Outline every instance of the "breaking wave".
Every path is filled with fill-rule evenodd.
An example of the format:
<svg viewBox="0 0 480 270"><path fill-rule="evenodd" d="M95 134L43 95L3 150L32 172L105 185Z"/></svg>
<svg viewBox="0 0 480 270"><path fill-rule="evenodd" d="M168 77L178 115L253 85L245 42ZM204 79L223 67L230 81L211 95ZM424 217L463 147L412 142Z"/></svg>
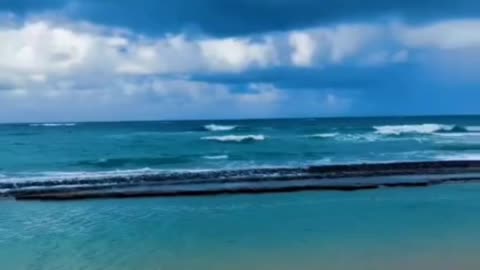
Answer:
<svg viewBox="0 0 480 270"><path fill-rule="evenodd" d="M441 154L436 156L436 159L439 160L443 160L447 161L458 160L475 161L480 160L480 153L454 153L452 154Z"/></svg>
<svg viewBox="0 0 480 270"><path fill-rule="evenodd" d="M382 135L393 135L414 134L430 134L446 132L468 132L468 129L464 127L455 125L431 124L420 124L416 125L394 125L374 126L375 133Z"/></svg>
<svg viewBox="0 0 480 270"><path fill-rule="evenodd" d="M213 160L218 160L227 159L230 157L227 155L206 155L208 156L203 156L204 159Z"/></svg>
<svg viewBox="0 0 480 270"><path fill-rule="evenodd" d="M480 161L465 161L455 160L451 161L373 163L361 163L338 165L273 168L261 168L233 170L185 171L178 172L154 171L150 169L99 173L61 173L44 178L34 177L23 179L10 178L0 182L0 197L22 200L61 200L103 198L117 198L155 196L186 196L248 193L253 194L273 192L287 192L313 190L340 191L351 191L392 187L422 187L447 183L473 181L479 181ZM470 160L478 159L478 154L454 158ZM437 176L433 178L423 176L431 174Z"/></svg>
<svg viewBox="0 0 480 270"><path fill-rule="evenodd" d="M467 129L469 132L479 132L480 134L480 126L468 126Z"/></svg>
<svg viewBox="0 0 480 270"><path fill-rule="evenodd" d="M230 125L232 126L227 125L223 125L209 124L210 125L205 125L204 128L209 131L229 131L233 130L238 126Z"/></svg>
<svg viewBox="0 0 480 270"><path fill-rule="evenodd" d="M29 126L34 127L67 127L76 126L76 123L31 123L33 124L29 124Z"/></svg>
<svg viewBox="0 0 480 270"><path fill-rule="evenodd" d="M240 143L244 142L248 142L261 141L265 140L265 136L260 134L261 135L234 135L216 136L212 136L202 137L203 140L207 140L221 142L227 143L228 142Z"/></svg>
<svg viewBox="0 0 480 270"><path fill-rule="evenodd" d="M329 138L333 138L339 135L339 133L319 133L317 134L308 135L305 137L311 138L324 139Z"/></svg>

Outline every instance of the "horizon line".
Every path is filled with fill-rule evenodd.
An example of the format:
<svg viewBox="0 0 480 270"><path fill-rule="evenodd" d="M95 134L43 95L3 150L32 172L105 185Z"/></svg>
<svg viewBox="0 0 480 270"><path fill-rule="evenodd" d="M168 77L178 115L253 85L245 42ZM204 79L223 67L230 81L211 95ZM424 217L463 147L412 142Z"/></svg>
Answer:
<svg viewBox="0 0 480 270"><path fill-rule="evenodd" d="M310 116L274 117L244 118L207 118L187 119L189 118L181 119L140 119L118 120L64 120L57 121L53 120L51 121L47 120L43 121L30 121L8 122L0 122L0 125L27 124L41 124L50 123L54 124L77 123L114 123L137 122L179 122L224 121L251 121L274 120L290 120L313 119L327 119L372 118L402 118L425 117L473 117L480 116L480 114L420 114L416 115L412 114L406 114L404 115L362 115L340 116Z"/></svg>

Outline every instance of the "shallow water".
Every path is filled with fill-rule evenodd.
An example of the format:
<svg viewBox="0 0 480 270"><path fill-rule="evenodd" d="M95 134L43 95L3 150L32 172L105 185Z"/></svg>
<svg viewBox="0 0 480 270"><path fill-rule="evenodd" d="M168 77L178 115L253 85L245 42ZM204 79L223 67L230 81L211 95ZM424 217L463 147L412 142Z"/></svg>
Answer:
<svg viewBox="0 0 480 270"><path fill-rule="evenodd" d="M480 184L462 184L413 189L391 189L354 192L311 192L276 195L230 196L185 198L82 201L58 203L0 201L0 261L3 269L33 270L72 269L199 269L203 270L230 269L414 269L480 269L480 259L477 255L480 241Z"/></svg>

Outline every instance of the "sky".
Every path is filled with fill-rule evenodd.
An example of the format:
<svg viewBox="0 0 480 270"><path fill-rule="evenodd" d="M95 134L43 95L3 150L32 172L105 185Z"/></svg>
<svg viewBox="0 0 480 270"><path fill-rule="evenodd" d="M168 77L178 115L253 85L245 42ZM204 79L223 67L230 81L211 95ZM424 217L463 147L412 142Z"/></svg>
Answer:
<svg viewBox="0 0 480 270"><path fill-rule="evenodd" d="M239 0L235 1L217 0L0 0L0 122L91 121L297 117L452 114L480 114L480 78L477 67L480 63L480 2L471 0L423 0L322 0Z"/></svg>

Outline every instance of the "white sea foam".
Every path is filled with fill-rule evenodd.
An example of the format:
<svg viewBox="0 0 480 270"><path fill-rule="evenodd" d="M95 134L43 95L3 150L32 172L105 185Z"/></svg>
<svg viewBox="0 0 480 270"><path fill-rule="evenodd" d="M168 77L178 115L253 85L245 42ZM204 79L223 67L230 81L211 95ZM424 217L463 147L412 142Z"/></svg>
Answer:
<svg viewBox="0 0 480 270"><path fill-rule="evenodd" d="M332 164L332 159L328 157L327 157L317 160L316 159L313 163L313 165L328 165Z"/></svg>
<svg viewBox="0 0 480 270"><path fill-rule="evenodd" d="M339 136L335 137L335 139L340 141L359 142L373 142L377 141L382 138L379 135L370 133L367 133L363 134L346 134Z"/></svg>
<svg viewBox="0 0 480 270"><path fill-rule="evenodd" d="M230 125L224 125L208 124L210 125L205 125L204 128L209 131L229 131L233 130L238 126Z"/></svg>
<svg viewBox="0 0 480 270"><path fill-rule="evenodd" d="M480 126L468 126L466 127L467 131L472 132L479 132L480 134Z"/></svg>
<svg viewBox="0 0 480 270"><path fill-rule="evenodd" d="M439 160L480 160L480 153L455 153L453 154L441 154L436 156L435 158Z"/></svg>
<svg viewBox="0 0 480 270"><path fill-rule="evenodd" d="M64 127L71 126L76 126L76 123L33 123L29 125L33 127L61 127L66 126Z"/></svg>
<svg viewBox="0 0 480 270"><path fill-rule="evenodd" d="M392 125L378 126L374 126L375 132L382 135L391 135L412 134L432 134L436 132L449 131L455 127L450 125L434 124L419 124L417 125Z"/></svg>
<svg viewBox="0 0 480 270"><path fill-rule="evenodd" d="M257 141L261 141L265 140L265 136L260 134L261 135L234 135L216 136L212 136L202 137L203 140L209 140L221 142L235 142L239 143L240 142Z"/></svg>
<svg viewBox="0 0 480 270"><path fill-rule="evenodd" d="M172 170L154 169L146 167L147 168L121 170L101 171L94 172L86 171L63 172L61 171L49 171L34 173L20 173L2 178L2 183L11 183L35 181L43 181L47 182L56 181L60 183L63 181L76 180L86 180L102 178L119 177L132 177L142 175L155 175L169 173L196 172L200 172L213 171L210 169L191 169L185 170L181 169L177 170L173 169Z"/></svg>
<svg viewBox="0 0 480 270"><path fill-rule="evenodd" d="M208 156L203 156L204 159L215 160L229 159L227 158L230 156L226 155L206 155Z"/></svg>
<svg viewBox="0 0 480 270"><path fill-rule="evenodd" d="M305 137L312 138L333 138L339 135L338 133L319 133L317 134L308 135Z"/></svg>
<svg viewBox="0 0 480 270"><path fill-rule="evenodd" d="M435 133L436 136L445 137L480 137L480 132L471 132L459 133L453 132L455 133Z"/></svg>
<svg viewBox="0 0 480 270"><path fill-rule="evenodd" d="M114 176L127 176L132 175L151 174L163 172L160 170L153 169L146 167L147 168L121 170L103 171L92 172L88 171L74 171L70 172L60 171L47 171L36 173L19 173L17 177L12 178L24 180L30 180L34 179L37 180L66 179L88 179L101 177Z"/></svg>

